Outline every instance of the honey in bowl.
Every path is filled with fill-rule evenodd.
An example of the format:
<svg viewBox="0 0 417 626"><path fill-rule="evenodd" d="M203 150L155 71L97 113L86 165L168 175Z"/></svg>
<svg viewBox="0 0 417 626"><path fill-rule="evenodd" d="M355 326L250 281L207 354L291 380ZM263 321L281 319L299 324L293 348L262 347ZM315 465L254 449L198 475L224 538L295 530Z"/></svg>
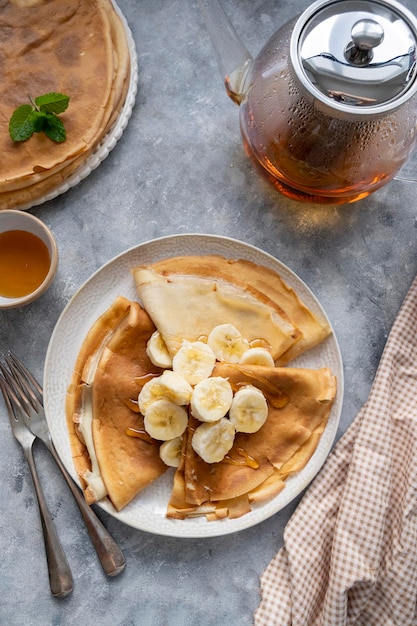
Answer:
<svg viewBox="0 0 417 626"><path fill-rule="evenodd" d="M51 264L51 258L46 244L37 236L29 232L15 229L0 233L0 296L11 298L22 297L34 292L44 281L49 271Z"/></svg>

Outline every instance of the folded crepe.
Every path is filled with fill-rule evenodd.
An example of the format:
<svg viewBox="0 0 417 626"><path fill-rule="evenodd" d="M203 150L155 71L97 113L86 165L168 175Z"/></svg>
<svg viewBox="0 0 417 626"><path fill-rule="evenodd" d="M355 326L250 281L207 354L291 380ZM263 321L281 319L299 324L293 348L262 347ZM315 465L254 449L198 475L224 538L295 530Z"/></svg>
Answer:
<svg viewBox="0 0 417 626"><path fill-rule="evenodd" d="M151 267L136 267L133 272L137 291L140 299L161 334L172 357L182 345L184 340L195 341L207 337L215 326L226 322L234 325L249 342L258 342L269 347L274 359L284 353L301 335L300 331L295 327L281 308L263 294L250 287L243 287L239 284L218 277L214 274L202 277L191 273L181 274L173 273L168 275L157 272Z"/></svg>
<svg viewBox="0 0 417 626"><path fill-rule="evenodd" d="M150 362L146 354L146 343L155 329L148 315L138 304L119 297L93 325L81 347L67 393L66 406L67 424L74 465L82 483L86 500L90 503L97 501L107 495L117 510L121 509L143 489L166 471L167 467L159 457L159 443L147 436L137 404L137 397L143 385L149 378L160 374L161 370Z"/></svg>
<svg viewBox="0 0 417 626"><path fill-rule="evenodd" d="M311 311L295 292L274 270L244 259L227 259L219 255L203 255L201 256L183 256L164 259L151 265L152 271L165 278L168 284L175 276L178 281L180 276L190 276L210 281L215 280L218 284L231 285L237 291L249 298L251 296L270 307L274 312L274 317L282 331L291 335L276 346L275 357L276 365L284 365L320 343L332 332L326 320L320 318ZM143 284L147 278L139 267L134 273L140 297L147 297ZM170 336L174 332L169 326L173 319L161 321L158 316L155 323L163 323L162 331ZM236 325L245 337L245 332L239 326L244 324L245 309L237 313ZM184 302L183 306L191 315L196 303L193 299L192 308ZM201 312L204 318L207 310L205 303L201 301ZM188 320L188 316L178 319L179 327L175 332L181 334L181 319ZM294 330L289 329L285 322L290 322ZM174 309L182 304L176 299ZM222 314L214 309L213 316ZM259 336L259 326L253 334Z"/></svg>
<svg viewBox="0 0 417 626"><path fill-rule="evenodd" d="M245 385L252 385L264 392L268 405L268 416L264 425L254 434L237 433L231 450L222 461L212 464L207 463L194 452L191 443L192 435L199 422L190 416L183 452L183 460L175 475L173 492L168 507L168 516L181 519L191 515L206 514L209 520L227 516L231 518L237 517L249 511L251 502L262 502L278 494L285 486L285 480L292 474L301 470L311 458L328 420L336 393L336 379L328 368L316 370L217 363L212 375L227 378L235 391Z"/></svg>
<svg viewBox="0 0 417 626"><path fill-rule="evenodd" d="M84 162L113 124L124 102L129 84L130 62L129 52L122 22L110 0L41 0L34 2L11 0L2 4L0 15L0 54L3 78L0 85L0 170L0 209L10 208L43 196L65 180ZM15 107L28 103L28 94L33 98L51 92L60 92L70 97L70 107L60 116L66 128L67 140L61 143L53 142L42 133L36 133L26 142L13 142L8 133L8 124Z"/></svg>

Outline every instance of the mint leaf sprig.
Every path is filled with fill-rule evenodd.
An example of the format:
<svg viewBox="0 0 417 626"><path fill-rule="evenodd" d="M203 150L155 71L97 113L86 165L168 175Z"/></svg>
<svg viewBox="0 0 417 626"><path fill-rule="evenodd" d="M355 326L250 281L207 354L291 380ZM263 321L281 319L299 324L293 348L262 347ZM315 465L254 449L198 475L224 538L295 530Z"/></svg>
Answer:
<svg viewBox="0 0 417 626"><path fill-rule="evenodd" d="M66 131L63 122L56 115L63 112L68 108L70 98L62 94L53 92L38 97L33 100L31 96L28 96L31 104L27 104L17 107L10 118L9 127L9 134L13 141L18 142L26 141L36 132L43 132L52 140L58 143L66 141Z"/></svg>

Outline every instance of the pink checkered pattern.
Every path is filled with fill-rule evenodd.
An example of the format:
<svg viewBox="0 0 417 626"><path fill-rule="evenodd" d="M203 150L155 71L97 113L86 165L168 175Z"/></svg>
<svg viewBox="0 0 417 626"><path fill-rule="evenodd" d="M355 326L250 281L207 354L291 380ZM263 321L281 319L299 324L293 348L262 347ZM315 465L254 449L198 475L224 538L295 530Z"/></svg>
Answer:
<svg viewBox="0 0 417 626"><path fill-rule="evenodd" d="M254 616L254 626L417 626L417 295L417 277L399 312L385 347L369 398L334 449L288 523L284 532L284 545L261 576L261 602Z"/></svg>

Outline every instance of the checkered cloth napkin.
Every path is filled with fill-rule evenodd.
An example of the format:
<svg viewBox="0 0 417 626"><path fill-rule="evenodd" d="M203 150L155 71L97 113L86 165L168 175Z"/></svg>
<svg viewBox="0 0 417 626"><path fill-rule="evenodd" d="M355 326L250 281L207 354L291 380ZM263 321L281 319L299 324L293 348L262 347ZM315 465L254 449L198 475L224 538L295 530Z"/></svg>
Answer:
<svg viewBox="0 0 417 626"><path fill-rule="evenodd" d="M417 626L417 293L417 277L409 291L391 330L368 400L337 444L285 528L283 546L261 576L261 602L255 613L255 626Z"/></svg>

